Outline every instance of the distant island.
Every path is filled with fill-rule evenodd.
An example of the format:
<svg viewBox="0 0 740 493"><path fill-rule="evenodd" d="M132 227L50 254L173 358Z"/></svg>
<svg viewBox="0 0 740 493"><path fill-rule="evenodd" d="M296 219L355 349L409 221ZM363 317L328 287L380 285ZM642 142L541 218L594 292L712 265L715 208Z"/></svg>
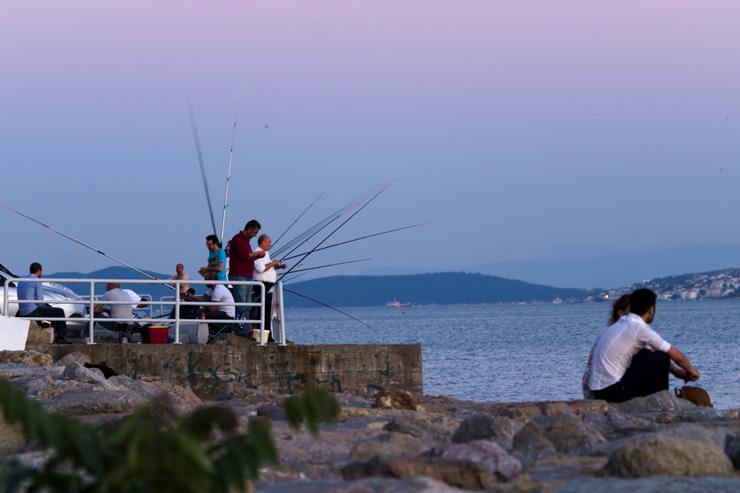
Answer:
<svg viewBox="0 0 740 493"><path fill-rule="evenodd" d="M681 275L641 281L628 286L605 290L589 290L546 286L487 274L456 272L398 275L368 276L332 276L290 283L286 286L307 296L335 306L383 306L391 300L421 305L435 304L519 303L524 302L568 303L609 300L640 287L645 287L655 290L663 300L679 299L688 300L715 298L740 298L740 269L726 269L719 271ZM134 279L142 277L122 267L111 267L88 273L66 272L50 274L50 278L107 278ZM172 296L173 290L165 286L143 285L127 285L136 292L151 294L156 301L163 296ZM315 307L315 303L286 292L286 307ZM87 294L85 285L69 286L80 294ZM154 272L147 273L161 279L167 279L167 275ZM105 286L100 284L96 290L98 294L104 292Z"/></svg>

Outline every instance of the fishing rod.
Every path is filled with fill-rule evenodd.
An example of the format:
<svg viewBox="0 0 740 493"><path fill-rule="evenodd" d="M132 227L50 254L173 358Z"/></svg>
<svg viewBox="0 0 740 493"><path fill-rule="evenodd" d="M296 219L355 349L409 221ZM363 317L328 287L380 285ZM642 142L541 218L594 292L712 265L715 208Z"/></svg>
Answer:
<svg viewBox="0 0 740 493"><path fill-rule="evenodd" d="M354 263L364 262L372 260L372 258L365 258L363 259L359 259L347 261L340 262L329 264L317 266L294 270L293 273L296 273L310 271L325 268Z"/></svg>
<svg viewBox="0 0 740 493"><path fill-rule="evenodd" d="M156 277L151 275L146 272L108 254L82 241L53 228L53 227L4 204L0 203L0 207L2 207L47 229L54 233L67 239L79 245L105 257L115 262L152 280L160 280ZM173 286L167 285L173 289Z"/></svg>
<svg viewBox="0 0 740 493"><path fill-rule="evenodd" d="M329 190L329 187L323 192L301 212L297 218L285 229L273 243L273 248L277 244L290 229L310 210Z"/></svg>
<svg viewBox="0 0 740 493"><path fill-rule="evenodd" d="M283 287L283 290L297 296L325 307L344 315L368 328L372 328L369 324L349 314L330 305L310 297L297 292L286 287Z"/></svg>
<svg viewBox="0 0 740 493"><path fill-rule="evenodd" d="M193 136L195 146L205 192L206 199L208 207L214 235L218 235L214 215L207 178L198 131L197 129L195 113L191 102L188 99L188 108Z"/></svg>
<svg viewBox="0 0 740 493"><path fill-rule="evenodd" d="M277 282L290 273L318 248L320 247L339 230L384 192L394 183L399 179L395 178L385 185L352 214L320 241L312 250L308 252L301 258L287 271L278 278Z"/></svg>
<svg viewBox="0 0 740 493"><path fill-rule="evenodd" d="M226 215L228 204L229 187L232 170L233 155L234 149L235 134L237 126L241 99L243 91L243 82L237 100L234 120L232 129L228 162L224 196L224 202L221 221L220 239L223 240L224 236L226 220Z"/></svg>
<svg viewBox="0 0 740 493"><path fill-rule="evenodd" d="M278 249L273 253L276 258L282 256L282 252L289 250L286 255L289 255L335 221L361 204L363 200L356 200L345 207L337 211L302 233L282 247Z"/></svg>
<svg viewBox="0 0 740 493"><path fill-rule="evenodd" d="M361 240L404 230L424 226L429 223L421 223L418 224L402 227L380 232L355 238L337 243L318 248L314 252L318 252ZM291 256L280 259L280 260L285 261L295 258L299 257L307 252L296 254Z"/></svg>

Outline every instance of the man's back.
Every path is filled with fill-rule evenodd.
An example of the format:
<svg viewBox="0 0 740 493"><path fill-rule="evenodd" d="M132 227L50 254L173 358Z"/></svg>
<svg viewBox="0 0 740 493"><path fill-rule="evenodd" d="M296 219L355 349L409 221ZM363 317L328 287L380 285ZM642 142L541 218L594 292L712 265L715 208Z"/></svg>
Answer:
<svg viewBox="0 0 740 493"><path fill-rule="evenodd" d="M19 282L17 288L17 295L19 300L44 300L43 291L43 287L41 282ZM18 311L19 315L27 315L34 311L34 310L40 306L37 304L23 303L19 305ZM37 279L36 275L29 275L28 279Z"/></svg>
<svg viewBox="0 0 740 493"><path fill-rule="evenodd" d="M123 318L128 319L133 318L133 305L131 304L132 300L129 294L125 291L119 288L115 288L108 291L101 296L100 301L105 302L120 302L127 301L129 304L110 304L110 314L111 318Z"/></svg>
<svg viewBox="0 0 740 493"><path fill-rule="evenodd" d="M672 346L659 335L640 317L634 314L630 314L623 317L611 326L606 328L600 336L593 353L592 367L589 384L590 390L601 390L619 381L630 365L633 357L639 350L648 348L653 350L667 352Z"/></svg>

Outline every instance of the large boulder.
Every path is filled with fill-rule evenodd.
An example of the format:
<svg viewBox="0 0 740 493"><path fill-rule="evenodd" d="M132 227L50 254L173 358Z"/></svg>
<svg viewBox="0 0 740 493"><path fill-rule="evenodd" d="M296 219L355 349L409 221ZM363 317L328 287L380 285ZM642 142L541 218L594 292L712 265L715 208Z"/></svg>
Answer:
<svg viewBox="0 0 740 493"><path fill-rule="evenodd" d="M96 384L112 388L110 384L99 369L93 368L87 368L78 362L75 361L67 364L61 376L62 379L70 380L74 380L79 382Z"/></svg>
<svg viewBox="0 0 740 493"><path fill-rule="evenodd" d="M496 442L489 440L481 440L463 444L456 444L449 447L442 455L443 459L472 462L482 466L499 477L507 481L512 479L521 473L522 469L522 465L520 461L510 455L500 446Z"/></svg>
<svg viewBox="0 0 740 493"><path fill-rule="evenodd" d="M62 366L66 367L70 363L76 362L83 366L87 363L92 363L88 355L78 351L67 353L67 354L63 356L54 363L55 366Z"/></svg>
<svg viewBox="0 0 740 493"><path fill-rule="evenodd" d="M453 435L451 440L455 443L462 443L484 439L494 439L508 448L511 447L513 437L522 428L522 424L508 417L481 413L465 419L460 425Z"/></svg>
<svg viewBox="0 0 740 493"><path fill-rule="evenodd" d="M39 344L51 344L54 340L54 331L53 327L43 327L34 321L31 321L29 325L29 329L26 342L27 349L30 345Z"/></svg>
<svg viewBox="0 0 740 493"><path fill-rule="evenodd" d="M740 437L733 434L729 434L731 435L727 435L724 449L726 454L733 464L734 468L740 471Z"/></svg>
<svg viewBox="0 0 740 493"><path fill-rule="evenodd" d="M382 427L387 431L407 434L418 438L441 442L448 442L453 432L457 427L458 421L445 416L432 417L417 413L409 413L409 414L392 417L390 421Z"/></svg>
<svg viewBox="0 0 740 493"><path fill-rule="evenodd" d="M51 355L30 350L25 351L0 351L0 364L5 363L11 363L35 366L51 366L53 362Z"/></svg>
<svg viewBox="0 0 740 493"><path fill-rule="evenodd" d="M356 461L366 461L376 457L384 459L395 457L410 456L417 456L432 447L418 438L409 435L400 433L387 433L376 437L361 441L356 444L350 453L351 460Z"/></svg>
<svg viewBox="0 0 740 493"><path fill-rule="evenodd" d="M722 449L716 443L708 442L698 442L675 437L657 435L642 440L629 443L612 452L604 469L606 473L615 476L634 478L654 476L728 476L733 474L733 465Z"/></svg>
<svg viewBox="0 0 740 493"><path fill-rule="evenodd" d="M666 390L649 395L645 397L639 397L616 405L619 410L626 413L637 414L675 412L695 409L696 406L687 400L677 397L674 392Z"/></svg>
<svg viewBox="0 0 740 493"><path fill-rule="evenodd" d="M514 436L513 443L514 448L518 453L535 458L546 456L551 448L559 454L577 454L589 450L595 446L605 442L605 438L598 432L592 429L580 419L572 415L562 415L558 416L537 416L528 423Z"/></svg>

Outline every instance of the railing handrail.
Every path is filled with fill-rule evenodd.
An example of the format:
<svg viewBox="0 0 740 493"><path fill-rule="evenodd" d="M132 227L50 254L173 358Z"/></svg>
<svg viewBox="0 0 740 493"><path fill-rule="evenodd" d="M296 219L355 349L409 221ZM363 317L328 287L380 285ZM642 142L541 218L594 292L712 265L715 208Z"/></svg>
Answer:
<svg viewBox="0 0 740 493"><path fill-rule="evenodd" d="M200 323L201 319L180 319L180 306L260 307L260 316L259 320L243 319L217 319L218 324L259 324L260 345L264 345L263 336L265 321L265 287L262 282L252 280L248 281L157 279L115 279L9 277L4 279L2 313L9 314L8 306L12 303L17 305L37 303L87 305L88 313L86 317L19 317L27 320L74 321L86 320L89 324L88 344L94 344L94 325L96 321L121 323L140 322L150 323L154 322L175 324L175 343L179 345L179 327L181 320ZM180 298L181 293L180 288L181 284L196 285L243 285L256 286L260 291L260 302L227 302L185 301ZM70 284L86 284L90 287L87 299L29 300L9 299L9 290L11 282L16 284L24 282ZM100 295L95 295L95 286L110 283L131 284L168 285L174 289L174 300L166 302L162 299L156 301L147 293L148 300L141 298L138 302L128 301L106 301L97 299ZM174 305L174 318L115 318L95 317L95 305L144 305L148 307L151 315L151 306ZM281 345L285 345L284 324L281 320L281 333L278 339ZM279 314L283 316L282 306ZM282 295L278 298L282 303Z"/></svg>

